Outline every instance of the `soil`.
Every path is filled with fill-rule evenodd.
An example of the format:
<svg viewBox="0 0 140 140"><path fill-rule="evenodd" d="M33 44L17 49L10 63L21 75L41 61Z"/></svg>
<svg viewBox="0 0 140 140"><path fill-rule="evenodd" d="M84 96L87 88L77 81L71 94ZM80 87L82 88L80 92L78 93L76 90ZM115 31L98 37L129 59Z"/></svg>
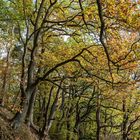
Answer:
<svg viewBox="0 0 140 140"><path fill-rule="evenodd" d="M0 140L38 140L38 138L36 134L34 133L33 132L33 131L24 124L23 125L20 129L16 130L13 129L10 125L10 120L13 116L12 112L11 112L5 108L4 107L0 107Z"/></svg>

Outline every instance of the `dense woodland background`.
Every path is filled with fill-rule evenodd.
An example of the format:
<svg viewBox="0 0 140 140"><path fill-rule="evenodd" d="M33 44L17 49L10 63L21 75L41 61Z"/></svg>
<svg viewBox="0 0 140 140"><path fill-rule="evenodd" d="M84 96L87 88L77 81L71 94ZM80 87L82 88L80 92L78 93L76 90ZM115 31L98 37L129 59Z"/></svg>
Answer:
<svg viewBox="0 0 140 140"><path fill-rule="evenodd" d="M140 138L140 46L140 0L0 0L0 101L1 107L4 107L11 111L14 115L9 122L12 129L19 129L24 123L36 131L41 140L48 135L53 140L139 140Z"/></svg>

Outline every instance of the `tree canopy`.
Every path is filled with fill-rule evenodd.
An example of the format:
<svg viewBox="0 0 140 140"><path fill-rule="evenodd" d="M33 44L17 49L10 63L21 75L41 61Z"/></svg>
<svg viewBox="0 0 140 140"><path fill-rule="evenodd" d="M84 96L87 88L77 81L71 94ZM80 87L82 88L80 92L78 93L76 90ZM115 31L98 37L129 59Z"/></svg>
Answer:
<svg viewBox="0 0 140 140"><path fill-rule="evenodd" d="M10 110L14 115L11 119L10 124L13 129L19 129L24 123L36 131L40 140L49 135L51 139L70 140L114 140L140 139L140 107L139 103L140 97L139 85L140 79L139 63L140 55L140 0L0 0L0 34L0 67L0 104Z"/></svg>

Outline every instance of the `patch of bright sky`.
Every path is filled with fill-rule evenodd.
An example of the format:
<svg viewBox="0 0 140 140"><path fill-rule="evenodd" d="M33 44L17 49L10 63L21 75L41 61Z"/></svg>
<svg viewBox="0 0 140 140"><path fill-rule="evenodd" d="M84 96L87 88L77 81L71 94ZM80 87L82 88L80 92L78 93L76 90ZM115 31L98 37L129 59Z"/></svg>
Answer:
<svg viewBox="0 0 140 140"><path fill-rule="evenodd" d="M6 50L3 49L3 51L1 48L0 53L0 58L2 58L6 57L7 53Z"/></svg>
<svg viewBox="0 0 140 140"><path fill-rule="evenodd" d="M70 37L68 35L64 35L66 36L63 36L64 40L65 43L68 39Z"/></svg>

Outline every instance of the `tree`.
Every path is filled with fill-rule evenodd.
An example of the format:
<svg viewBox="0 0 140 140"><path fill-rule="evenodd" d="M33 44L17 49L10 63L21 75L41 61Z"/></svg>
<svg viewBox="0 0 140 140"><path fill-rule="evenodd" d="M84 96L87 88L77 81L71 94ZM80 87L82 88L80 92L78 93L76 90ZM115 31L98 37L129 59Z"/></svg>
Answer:
<svg viewBox="0 0 140 140"><path fill-rule="evenodd" d="M43 139L45 133L53 132L65 134L63 139L72 139L72 133L77 139L88 138L94 138L98 140L103 137L107 139L121 135L123 139L129 138L134 134L133 129L138 129L139 116L135 111L130 111L134 104L133 100L138 106L138 102L134 99L139 91L137 87L139 80L139 29L140 25L138 12L139 8L138 3L133 1L121 1L109 0L105 1L97 0L79 1L67 0L22 0L4 1L0 0L2 7L2 20L1 22L2 36L7 38L2 38L4 44L9 43L7 57L6 66L3 73L4 78L1 82L2 86L1 90L3 94L10 92L13 101L13 93L19 91L20 98L16 97L17 102L13 105L18 108L12 120L11 124L14 129L19 128L23 122L36 129L40 134L40 139ZM11 76L8 78L8 72L10 68L10 62L16 66L11 72ZM11 89L10 86L16 87L19 90ZM4 26L8 23L8 31ZM7 6L11 7L8 10L4 10ZM16 79L11 85L12 78ZM1 56L1 61L3 64L4 60ZM130 96L131 91L135 96ZM131 116L131 112L135 113ZM4 14L8 15L5 18ZM130 101L131 106L128 105Z"/></svg>

